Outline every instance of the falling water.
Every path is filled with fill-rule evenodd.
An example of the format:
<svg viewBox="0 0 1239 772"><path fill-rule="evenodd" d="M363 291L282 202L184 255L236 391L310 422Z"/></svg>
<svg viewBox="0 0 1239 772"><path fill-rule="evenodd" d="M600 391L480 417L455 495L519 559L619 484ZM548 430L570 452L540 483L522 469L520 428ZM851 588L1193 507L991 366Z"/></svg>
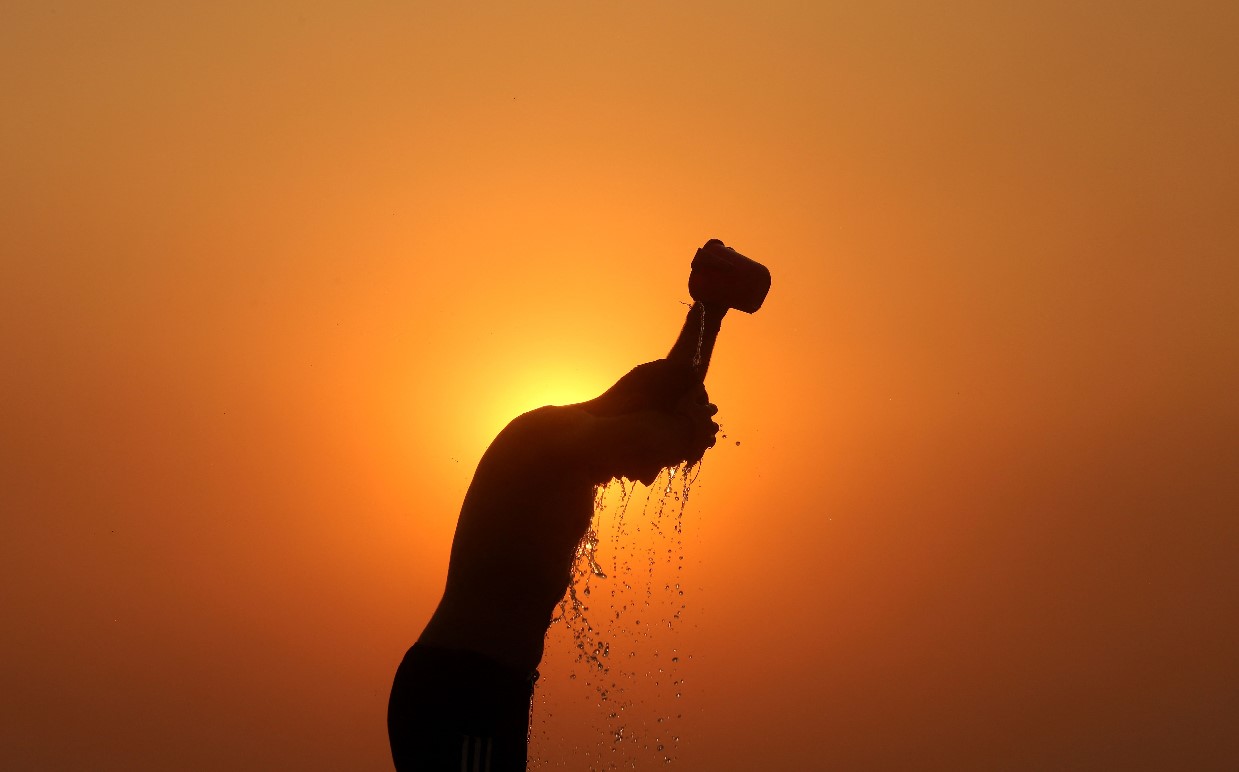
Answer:
<svg viewBox="0 0 1239 772"><path fill-rule="evenodd" d="M553 628L569 632L576 653L569 681L583 682L606 719L603 743L579 751L571 769L587 763L590 769L638 768L638 759L651 756L664 764L672 764L681 739L673 722L683 718L679 707L649 723L649 705L634 711L636 697L627 690L641 681L646 692L651 682L656 692L671 691L678 702L684 685L678 649L673 647L667 655L663 630L654 635L656 622L673 634L685 610L683 570L683 515L702 464L665 469L651 485L639 519L627 515L637 485L616 481L596 487L593 520L577 547L572 581L552 620ZM610 591L607 614L591 609L591 580L606 580ZM699 326L692 366L695 371L700 367L706 327L704 307L699 304ZM599 562L600 531L610 529L611 572L608 576ZM642 583L633 569L638 562L645 564L643 597L634 594L634 586ZM529 768L544 768L550 764L531 755ZM612 643L628 654L612 658ZM637 561L644 542L644 560ZM658 578L673 565L674 571ZM662 592L654 591L661 580Z"/></svg>
<svg viewBox="0 0 1239 772"><path fill-rule="evenodd" d="M692 361L692 367L694 371L699 370L701 362L701 355L704 341L706 325L705 314L705 308L703 303L697 303L696 306L700 308L699 315L699 328L695 351Z"/></svg>
<svg viewBox="0 0 1239 772"><path fill-rule="evenodd" d="M637 516L634 504L636 485L615 481L596 490L594 519L578 546L573 580L556 613L551 636L569 636L574 654L568 677L574 692L583 687L597 713L590 723L602 732L591 747L587 741L574 750L574 770L584 764L593 769L644 768L654 761L664 765L673 762L679 745L679 701L684 681L681 660L690 660L674 644L674 636L686 609L683 573L683 515L701 464L665 470L650 488ZM551 767L551 760L531 758L530 769ZM548 655L556 648L548 641ZM544 678L538 688L549 686Z"/></svg>

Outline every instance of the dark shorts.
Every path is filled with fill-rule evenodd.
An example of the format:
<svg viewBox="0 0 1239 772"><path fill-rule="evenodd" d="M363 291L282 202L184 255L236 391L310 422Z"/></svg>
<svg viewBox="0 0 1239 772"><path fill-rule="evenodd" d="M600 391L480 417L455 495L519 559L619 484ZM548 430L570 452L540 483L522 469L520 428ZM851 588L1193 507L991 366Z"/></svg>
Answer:
<svg viewBox="0 0 1239 772"><path fill-rule="evenodd" d="M396 673L388 706L389 738L396 769L405 772L412 770L434 772L513 772L526 769L531 702L537 673L522 674L477 653L461 650L442 649L415 644L406 654Z"/></svg>

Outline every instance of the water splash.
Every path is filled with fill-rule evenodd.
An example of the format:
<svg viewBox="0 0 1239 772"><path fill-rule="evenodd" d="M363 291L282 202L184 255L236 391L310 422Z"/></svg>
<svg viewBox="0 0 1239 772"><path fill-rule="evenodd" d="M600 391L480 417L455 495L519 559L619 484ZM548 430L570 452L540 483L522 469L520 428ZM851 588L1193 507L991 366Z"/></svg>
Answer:
<svg viewBox="0 0 1239 772"><path fill-rule="evenodd" d="M599 729L594 745L568 749L576 760L566 767L580 768L581 759L588 756L590 769L644 768L655 761L661 764L673 763L680 740L667 724L680 714L670 708L682 692L681 655L670 643L687 607L683 587L683 517L692 487L700 473L699 464L664 470L649 487L639 515L635 514L636 484L616 480L595 489L594 516L576 551L572 582L557 609L554 621L558 624L548 636L546 666L560 647L551 638L571 640L572 657L568 679L551 683L545 668L538 690L563 687L584 695L602 715L589 723ZM530 769L561 766L533 751ZM542 738L546 738L546 712L534 713L543 718Z"/></svg>
<svg viewBox="0 0 1239 772"><path fill-rule="evenodd" d="M704 340L706 325L704 303L699 302L694 305L700 307L699 318L700 322L695 352L692 361L692 367L695 372L700 369L701 357Z"/></svg>

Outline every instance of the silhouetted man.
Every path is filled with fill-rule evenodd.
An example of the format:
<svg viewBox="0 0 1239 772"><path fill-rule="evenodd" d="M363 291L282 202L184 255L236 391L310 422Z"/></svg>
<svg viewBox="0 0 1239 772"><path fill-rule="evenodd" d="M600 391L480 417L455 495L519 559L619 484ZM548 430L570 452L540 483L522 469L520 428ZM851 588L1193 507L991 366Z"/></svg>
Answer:
<svg viewBox="0 0 1239 772"><path fill-rule="evenodd" d="M388 730L397 770L505 772L525 769L532 696L545 635L554 610L571 581L577 546L594 516L594 487L621 476L651 484L664 467L696 462L715 441L718 426L711 418L717 411L691 367L664 359L636 367L599 398L578 405L541 407L515 419L502 430L483 455L464 500L454 538L445 591L435 613L398 668L389 702Z"/></svg>

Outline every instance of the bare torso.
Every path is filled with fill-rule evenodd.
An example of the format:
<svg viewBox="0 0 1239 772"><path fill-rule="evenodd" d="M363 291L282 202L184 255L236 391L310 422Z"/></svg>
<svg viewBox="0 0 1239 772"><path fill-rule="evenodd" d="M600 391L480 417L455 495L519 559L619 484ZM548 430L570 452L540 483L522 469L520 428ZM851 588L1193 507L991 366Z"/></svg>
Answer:
<svg viewBox="0 0 1239 772"><path fill-rule="evenodd" d="M576 405L538 408L515 419L496 437L480 461L462 507L454 539L444 596L418 641L422 644L477 652L526 673L534 670L542 657L544 637L555 607L570 584L577 546L592 522L595 486L618 476L650 484L664 466L697 461L713 441L719 426L710 419L716 411L699 383L692 389L691 373L662 360L635 368L606 393L592 401ZM666 401L665 393L683 393L673 409L655 409Z"/></svg>
<svg viewBox="0 0 1239 772"><path fill-rule="evenodd" d="M569 449L562 439L573 431L573 421L585 420L581 411L571 407L549 407L524 415L505 428L483 456L463 504L453 543L446 587L442 600L419 640L423 644L477 651L521 671L533 671L542 657L544 636L555 607L570 584L577 545L589 526L593 514L594 482L574 459L559 456Z"/></svg>

